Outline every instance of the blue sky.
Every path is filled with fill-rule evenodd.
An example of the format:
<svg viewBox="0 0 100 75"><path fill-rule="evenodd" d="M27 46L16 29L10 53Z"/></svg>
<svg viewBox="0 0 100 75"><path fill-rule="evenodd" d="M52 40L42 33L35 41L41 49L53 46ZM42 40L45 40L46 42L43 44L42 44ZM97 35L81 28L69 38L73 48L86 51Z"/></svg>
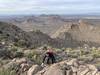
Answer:
<svg viewBox="0 0 100 75"><path fill-rule="evenodd" d="M0 0L0 15L5 15L5 14L9 15L16 14L91 14L93 13L96 14L94 13L99 14L100 12L100 0Z"/></svg>

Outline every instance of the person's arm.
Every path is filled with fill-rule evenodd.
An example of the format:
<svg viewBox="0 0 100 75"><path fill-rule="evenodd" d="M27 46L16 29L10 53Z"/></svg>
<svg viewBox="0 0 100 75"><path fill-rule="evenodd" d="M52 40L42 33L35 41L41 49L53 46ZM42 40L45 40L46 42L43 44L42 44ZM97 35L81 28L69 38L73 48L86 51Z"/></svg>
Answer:
<svg viewBox="0 0 100 75"><path fill-rule="evenodd" d="M44 61L45 63L46 54L43 58L41 66L44 67Z"/></svg>
<svg viewBox="0 0 100 75"><path fill-rule="evenodd" d="M43 58L43 64L45 62L46 54Z"/></svg>

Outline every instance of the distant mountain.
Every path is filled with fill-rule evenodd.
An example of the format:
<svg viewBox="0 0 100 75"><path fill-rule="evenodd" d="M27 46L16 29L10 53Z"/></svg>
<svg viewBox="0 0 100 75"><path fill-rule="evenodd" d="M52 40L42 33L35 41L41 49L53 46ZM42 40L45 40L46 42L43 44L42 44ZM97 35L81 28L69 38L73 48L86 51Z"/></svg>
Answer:
<svg viewBox="0 0 100 75"><path fill-rule="evenodd" d="M52 35L54 32L55 34L55 32L59 27L64 25L68 22L72 22L73 20L73 22L77 20L67 19L63 16L55 15L41 15L39 16L24 16L12 17L8 17L2 20L2 19L0 20L6 22L11 23L19 27L23 30L29 32L27 31L32 31L33 29L37 29L43 32L44 33L49 34L47 35Z"/></svg>
<svg viewBox="0 0 100 75"><path fill-rule="evenodd" d="M52 38L58 38L64 40L64 44L68 46L81 46L85 44L87 44L91 46L100 46L100 27L98 26L96 26L90 23L87 22L89 21L83 20L79 20L79 23L70 23L66 25L63 26L57 30L55 34L52 35Z"/></svg>
<svg viewBox="0 0 100 75"><path fill-rule="evenodd" d="M12 16L2 17L1 16L0 21L11 23L17 26L23 30L28 32L34 30L32 29L37 30L43 31L42 32L47 34L51 36L53 34L58 30L61 26L66 25L70 23L78 23L78 20L81 19L85 19L90 23L94 23L92 24L100 26L100 18L99 20L100 16L89 16L83 15L85 16L80 15L76 16L78 15L74 16L76 15L68 15L70 16L66 15L32 15L28 16L29 15L25 16Z"/></svg>
<svg viewBox="0 0 100 75"><path fill-rule="evenodd" d="M42 44L42 46L45 42L47 44L48 41L47 41L49 38L49 44L60 46L70 47L75 46L73 47L81 46L86 43L92 46L100 46L98 43L100 43L100 21L99 16L73 16L61 15L63 16L59 15L42 15L34 16L30 15L32 16L13 16L15 17L10 16L6 18L7 17L1 18L0 19L1 21L6 22L10 24L12 24L20 28L17 30L21 30L21 32L25 34L25 39L27 39L31 45L35 43L36 45L37 41L35 41L33 40L39 40L39 44L43 39ZM35 31L38 30L41 32L32 32ZM44 37L44 36L46 37L44 41ZM42 40L40 40L38 39L41 39ZM42 37L43 37L42 39L41 38ZM67 37L67 41L66 39ZM51 42L52 40L52 44ZM29 38L26 38L27 37ZM34 38L36 39L33 39Z"/></svg>

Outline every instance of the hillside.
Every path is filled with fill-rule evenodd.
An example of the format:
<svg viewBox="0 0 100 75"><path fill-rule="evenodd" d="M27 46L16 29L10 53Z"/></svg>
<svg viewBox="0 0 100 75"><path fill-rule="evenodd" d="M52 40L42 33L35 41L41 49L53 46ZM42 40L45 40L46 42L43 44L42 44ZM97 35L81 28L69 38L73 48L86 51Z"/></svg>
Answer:
<svg viewBox="0 0 100 75"><path fill-rule="evenodd" d="M71 16L63 15L33 15L27 16L21 15L23 16L11 16L0 18L0 21L11 23L17 26L23 30L23 31L27 31L28 32L34 30L32 29L37 30L43 31L42 32L47 34L48 35L52 36L61 26L68 25L70 23L78 23L79 18L80 19L83 19L91 24L93 24L95 26L100 26L100 19L98 17L92 18L92 16L88 17L90 16L73 16L69 15Z"/></svg>
<svg viewBox="0 0 100 75"><path fill-rule="evenodd" d="M90 49L87 51L86 51L83 49L78 49L70 50L72 49L60 50L62 49L56 50L56 49L54 50L56 54L55 56L56 58L56 63L48 65L47 64L41 65L42 63L42 61L44 54L46 51L41 49L37 49L33 50L29 50L23 51L22 52L24 55L21 57L17 56L16 58L10 59L9 60L7 63L4 63L5 62L8 60L6 58L6 61L3 59L2 58L0 64L0 74L4 75L2 74L9 73L5 75L8 75L36 75L52 75L50 74L55 75L100 75L100 53L99 49L96 49L97 52L93 52L95 51L94 49ZM4 64L2 65L1 65L2 63ZM12 73L13 71L13 74Z"/></svg>
<svg viewBox="0 0 100 75"><path fill-rule="evenodd" d="M0 40L1 42L5 42L12 43L18 46L24 47L28 48L27 47L31 48L35 48L40 46L43 45L47 44L48 45L52 45L56 43L56 41L52 39L47 35L43 33L38 30L36 31L26 32L22 30L16 26L9 23L0 22Z"/></svg>
<svg viewBox="0 0 100 75"><path fill-rule="evenodd" d="M8 22L13 24L19 27L23 30L29 32L27 31L32 31L33 29L37 29L43 32L44 33L46 33L50 35L56 31L60 26L66 24L67 21L63 18L61 16L55 15L41 15L39 16L28 16L14 17L8 17L7 19L3 19L3 21L1 18L1 21Z"/></svg>
<svg viewBox="0 0 100 75"><path fill-rule="evenodd" d="M35 43L38 41L34 41L32 40L33 38L33 34L35 35L38 40L39 39L41 39L37 42L41 41L41 40L45 41L46 44L48 39L44 40L43 39L39 38L39 37L37 38L37 33L36 35L33 31L32 33L33 29L34 31L39 30L41 31L39 35L38 33L38 36L41 36L41 32L43 32L43 38L45 34L46 39L47 38L49 38L50 45L56 46L59 47L59 46L62 47L74 47L81 46L85 44L89 44L90 46L94 46L98 47L100 42L100 38L99 40L100 34L99 35L100 31L100 19L96 19L96 18L94 19L90 17L89 16L89 20L88 17L77 17L79 16L73 17L69 16L53 15L41 15L35 16L37 15L33 16L32 15L30 16L20 16L4 18L5 19L0 19L1 20L5 22L13 24L17 26L24 32L28 34L28 37L30 37L30 40L27 38L27 40L28 40L32 42L36 42ZM30 44L35 44L33 43L32 43ZM80 18L80 22L79 20ZM66 36L66 40L65 38Z"/></svg>
<svg viewBox="0 0 100 75"><path fill-rule="evenodd" d="M52 75L50 74L55 75L100 75L100 47L99 49L100 44L99 33L100 29L92 24L89 23L83 20L80 20L79 23L68 23L57 30L55 34L52 37L52 38L46 34L42 33L40 30L36 30L28 31L29 32L24 31L20 28L10 23L0 22L0 75ZM45 44L47 47L52 49L54 51L54 55L56 60L56 63L48 65L44 64L45 65L41 65L43 60L44 55L47 51L43 49ZM84 46L82 45L87 44L89 45ZM92 47L89 47L90 46ZM96 48L97 47L99 48Z"/></svg>
<svg viewBox="0 0 100 75"><path fill-rule="evenodd" d="M98 26L96 26L92 24L87 21L81 20L79 20L79 23L70 23L63 26L60 26L62 27L58 29L52 36L52 38L59 38L64 40L66 44L70 44L70 46L74 44L75 45L79 45L80 46L84 44L87 44L91 46L99 46L100 44L100 27Z"/></svg>

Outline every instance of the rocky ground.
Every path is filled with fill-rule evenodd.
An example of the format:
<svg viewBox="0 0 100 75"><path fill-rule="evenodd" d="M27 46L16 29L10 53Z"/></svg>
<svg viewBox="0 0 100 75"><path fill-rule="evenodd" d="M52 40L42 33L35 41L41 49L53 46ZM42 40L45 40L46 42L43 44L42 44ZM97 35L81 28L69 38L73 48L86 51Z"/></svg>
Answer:
<svg viewBox="0 0 100 75"><path fill-rule="evenodd" d="M43 50L43 47L40 47L36 49L28 49L17 47L13 45L7 45L2 42L3 45L0 46L3 47L0 51L1 55L0 53L0 75L52 75L50 74L55 75L100 75L100 49L98 48L92 47L94 48L90 48L87 46L80 48L73 49L71 48L61 48L63 49L52 48L54 51L56 59L57 62L55 64L42 66L42 62L43 56L45 52L45 50ZM2 50L5 49L7 50Z"/></svg>
<svg viewBox="0 0 100 75"><path fill-rule="evenodd" d="M100 71L93 65L91 64L87 64L81 61L76 60L78 59L67 60L57 63L51 65L47 65L44 67L43 67L40 65L38 65L29 60L25 58L20 58L22 59L14 59L10 62L7 64L3 66L3 70L4 68L8 69L6 68L12 68L10 67L15 68L16 71L15 74L14 73L13 69L11 72L12 73L10 73L6 75L51 75L51 74L54 75L100 75ZM18 66L19 64L19 67L15 67L16 66ZM2 72L4 71L2 70L1 70ZM12 67L13 65L14 67Z"/></svg>

